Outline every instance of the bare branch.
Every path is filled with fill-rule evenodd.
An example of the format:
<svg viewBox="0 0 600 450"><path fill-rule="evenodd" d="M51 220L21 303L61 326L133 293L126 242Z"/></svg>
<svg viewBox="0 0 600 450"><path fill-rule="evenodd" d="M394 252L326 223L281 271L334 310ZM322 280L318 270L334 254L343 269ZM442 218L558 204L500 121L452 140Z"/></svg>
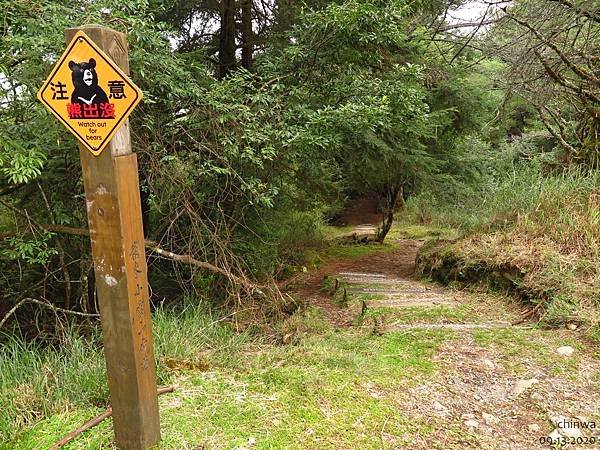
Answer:
<svg viewBox="0 0 600 450"><path fill-rule="evenodd" d="M575 10L578 15L583 16L596 22L600 24L600 17L597 15L583 8L578 8L572 1L568 0L547 0L555 3L559 3L573 10Z"/></svg>
<svg viewBox="0 0 600 450"><path fill-rule="evenodd" d="M545 45L551 48L571 70L582 78L597 85L600 85L600 80L592 75L585 69L572 62L553 42L546 38L538 31L527 22L518 18L509 12L505 11L508 17L509 17L517 23L526 28L539 40Z"/></svg>
<svg viewBox="0 0 600 450"><path fill-rule="evenodd" d="M221 275L233 282L247 289L251 292L256 292L263 295L262 290L257 285L242 277L237 276L226 270L207 262L201 261L190 255L179 254L163 249L155 242L151 240L145 240L145 247L151 251L164 258L201 268ZM90 236L89 230L53 224L39 224L39 227L47 231L82 236Z"/></svg>
<svg viewBox="0 0 600 450"><path fill-rule="evenodd" d="M485 22L485 18L486 18L489 12L489 7L488 7L482 17L475 29L476 30L473 30L468 38L461 47L454 55L450 60L450 64L452 64L461 53L463 52L467 45L469 45L472 40L479 31Z"/></svg>
<svg viewBox="0 0 600 450"><path fill-rule="evenodd" d="M450 24L439 28L438 32L445 32L456 29L465 28L473 28L477 27L478 29L484 26L496 23L502 19L497 18L492 19L484 20L473 22L466 22L454 24Z"/></svg>
<svg viewBox="0 0 600 450"><path fill-rule="evenodd" d="M57 307L48 302L43 301L31 298L25 298L20 300L17 304L10 309L0 322L0 329L4 325L9 318L14 314L19 307L26 303L35 303L53 310L55 312L61 312L67 314L80 316L87 317L99 317L99 314L93 314L74 311Z"/></svg>
<svg viewBox="0 0 600 450"><path fill-rule="evenodd" d="M106 411L96 416L88 421L83 425L70 433L52 446L49 450L57 450L63 447L80 435L89 429L90 429L101 423L104 420L112 416L112 407L109 407ZM174 387L170 386L171 387L166 387L158 388L157 393L159 395L166 393L174 392Z"/></svg>

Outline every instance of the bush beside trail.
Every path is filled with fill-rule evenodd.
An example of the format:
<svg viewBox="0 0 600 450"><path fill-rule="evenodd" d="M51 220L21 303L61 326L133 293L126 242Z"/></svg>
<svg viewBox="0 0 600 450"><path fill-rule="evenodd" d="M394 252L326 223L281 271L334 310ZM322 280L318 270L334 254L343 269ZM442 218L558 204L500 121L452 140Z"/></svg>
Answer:
<svg viewBox="0 0 600 450"><path fill-rule="evenodd" d="M600 177L597 172L584 173L571 171L558 175L523 177L506 180L481 201L482 218L488 220L470 228L463 224L463 238L453 241L435 241L423 247L417 261L418 270L421 274L445 283L453 282L476 283L483 281L494 288L515 293L530 307L526 312L548 326L560 326L574 324L584 328L590 337L600 340L600 263ZM447 216L440 212L437 220L447 220ZM503 192L512 192L512 197L498 195ZM526 197L528 201L524 203L518 200Z"/></svg>

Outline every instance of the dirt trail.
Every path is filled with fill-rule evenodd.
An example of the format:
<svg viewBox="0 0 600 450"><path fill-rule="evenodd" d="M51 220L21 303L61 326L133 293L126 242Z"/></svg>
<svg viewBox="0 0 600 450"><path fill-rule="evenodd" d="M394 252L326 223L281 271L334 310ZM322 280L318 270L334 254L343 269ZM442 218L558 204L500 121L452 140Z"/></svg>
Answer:
<svg viewBox="0 0 600 450"><path fill-rule="evenodd" d="M300 280L297 288L299 296L322 309L328 320L335 325L341 327L348 327L355 318L355 313L339 306L331 301L331 296L322 291L324 279L331 276L338 277L340 273L372 273L410 279L414 273L416 254L425 241L411 240L402 240L402 245L396 250L390 252L374 253L356 258L331 261L316 271L309 272ZM369 232L374 234L376 226L369 224L363 224L355 227L349 234L358 233L363 234Z"/></svg>
<svg viewBox="0 0 600 450"><path fill-rule="evenodd" d="M376 195L372 194L370 195L352 200L349 206L340 216L336 222L340 225L347 225L376 224L381 220L381 214L378 210L378 199Z"/></svg>
<svg viewBox="0 0 600 450"><path fill-rule="evenodd" d="M434 357L434 362L444 368L433 380L418 382L399 396L403 412L422 420L425 416L435 431L431 434L415 440L414 448L464 448L521 449L556 448L548 443L566 444L566 448L600 448L600 366L597 353L579 339L577 331L537 329L533 324L512 325L520 320L520 306L509 300L488 294L451 290L421 282L413 277L415 257L422 241L401 240L397 250L369 254L358 258L333 261L315 273L307 274L299 293L311 303L322 309L328 320L338 328L369 328L378 333L444 333L445 341ZM323 290L324 282L328 277L330 286L338 287L337 295ZM399 395L384 392L380 395Z"/></svg>

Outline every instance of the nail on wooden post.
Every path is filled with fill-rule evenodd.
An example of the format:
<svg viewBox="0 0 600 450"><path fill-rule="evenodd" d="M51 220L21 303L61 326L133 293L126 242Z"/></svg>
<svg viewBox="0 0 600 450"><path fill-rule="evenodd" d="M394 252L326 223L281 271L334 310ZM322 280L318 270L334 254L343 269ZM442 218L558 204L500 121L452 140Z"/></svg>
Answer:
<svg viewBox="0 0 600 450"><path fill-rule="evenodd" d="M119 449L128 450L149 449L160 441L160 432L155 365L152 339L147 272L141 211L137 159L131 149L129 125L127 120L99 156L94 156L80 144L80 152L96 280L103 334L104 349L113 415L115 442ZM94 25L65 30L68 43L78 31L82 31L102 49L125 73L129 73L127 42L125 34L103 27Z"/></svg>

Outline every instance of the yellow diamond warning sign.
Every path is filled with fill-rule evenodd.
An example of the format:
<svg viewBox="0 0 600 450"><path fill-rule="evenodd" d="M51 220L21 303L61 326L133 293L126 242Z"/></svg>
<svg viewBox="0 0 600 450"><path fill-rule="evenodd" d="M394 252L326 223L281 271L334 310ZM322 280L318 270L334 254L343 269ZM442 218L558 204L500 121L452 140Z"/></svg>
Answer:
<svg viewBox="0 0 600 450"><path fill-rule="evenodd" d="M79 31L72 40L38 93L38 98L81 142L89 150L97 157L142 98L142 92L114 62L83 32Z"/></svg>

